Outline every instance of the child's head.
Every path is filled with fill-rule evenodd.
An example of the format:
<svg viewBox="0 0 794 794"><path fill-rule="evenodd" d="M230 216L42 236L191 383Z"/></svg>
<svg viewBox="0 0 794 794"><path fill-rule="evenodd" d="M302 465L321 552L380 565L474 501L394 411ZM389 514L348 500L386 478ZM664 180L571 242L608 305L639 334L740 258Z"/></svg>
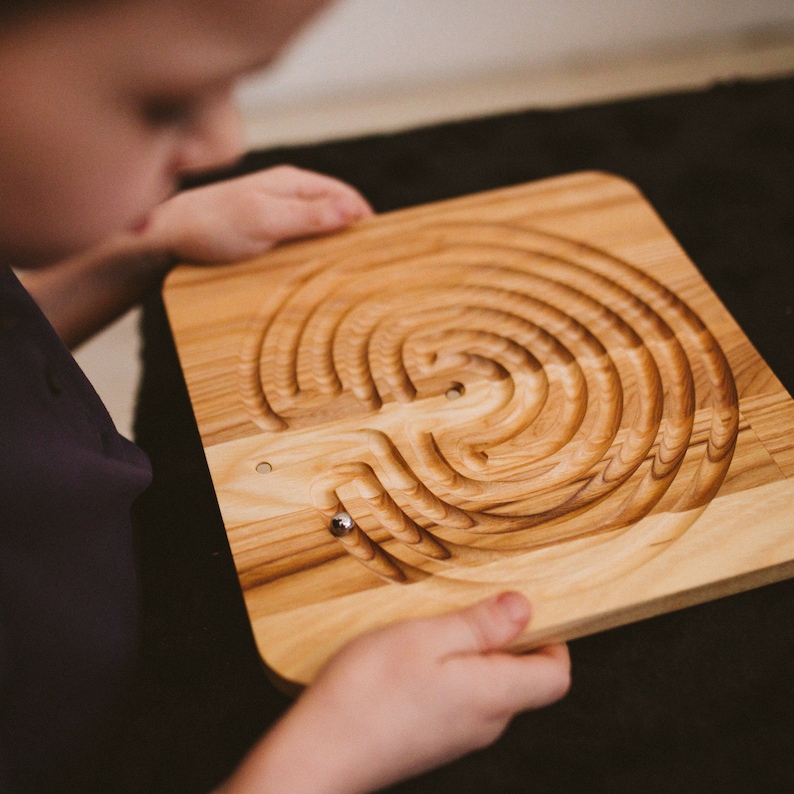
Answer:
<svg viewBox="0 0 794 794"><path fill-rule="evenodd" d="M316 0L43 0L0 5L0 263L23 267L41 265L83 249L111 233L141 223L153 206L171 193L180 174L215 166L237 156L241 145L238 121L231 94L235 79L268 63L290 36L324 1Z"/></svg>

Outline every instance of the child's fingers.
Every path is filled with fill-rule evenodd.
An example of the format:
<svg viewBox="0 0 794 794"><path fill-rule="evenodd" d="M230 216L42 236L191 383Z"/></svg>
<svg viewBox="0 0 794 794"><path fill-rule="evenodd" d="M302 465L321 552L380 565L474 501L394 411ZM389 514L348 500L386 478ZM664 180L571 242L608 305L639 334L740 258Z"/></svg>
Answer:
<svg viewBox="0 0 794 794"><path fill-rule="evenodd" d="M329 200L344 208L349 219L365 217L373 214L372 208L360 193L350 185L330 176L289 166L276 166L276 167L240 178L239 182L248 181L256 184L257 191L264 193L263 197L306 200L310 202L314 200Z"/></svg>
<svg viewBox="0 0 794 794"><path fill-rule="evenodd" d="M344 195L328 195L312 198L273 197L262 198L263 208L258 218L260 222L252 233L264 241L278 241L335 231L365 216L366 212L356 201ZM252 219L251 223L253 227L256 219Z"/></svg>
<svg viewBox="0 0 794 794"><path fill-rule="evenodd" d="M517 638L529 620L532 607L523 595L513 592L506 592L471 607L433 619L436 623L433 627L433 652L437 653L449 663L467 666L465 677L471 682L475 680L484 688L483 693L494 715L506 717L521 711L547 705L561 698L570 687L570 659L567 647L561 644L548 646L526 655L495 653Z"/></svg>
<svg viewBox="0 0 794 794"><path fill-rule="evenodd" d="M373 211L367 201L351 186L334 178L290 166L279 166L242 178L237 182L249 181L257 187L251 193L259 208L254 217L250 216L252 224L259 229L259 237L267 240L278 241L335 231L355 221L372 215Z"/></svg>
<svg viewBox="0 0 794 794"><path fill-rule="evenodd" d="M558 644L547 646L527 655L512 655L504 654L483 659L492 667L488 674L489 678L494 683L495 690L491 693L492 705L497 713L501 712L507 715L543 707L557 701L565 695L570 687L571 675L570 657L566 644Z"/></svg>
<svg viewBox="0 0 794 794"><path fill-rule="evenodd" d="M469 607L446 615L430 619L432 624L433 651L441 656L475 653L482 653L503 648L519 635L528 622L531 615L531 606L524 596L515 592L505 592Z"/></svg>

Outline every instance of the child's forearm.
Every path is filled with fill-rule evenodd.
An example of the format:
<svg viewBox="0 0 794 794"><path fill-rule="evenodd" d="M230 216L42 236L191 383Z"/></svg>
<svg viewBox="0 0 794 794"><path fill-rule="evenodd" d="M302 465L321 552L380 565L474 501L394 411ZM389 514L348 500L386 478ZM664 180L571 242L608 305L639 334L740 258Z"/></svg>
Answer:
<svg viewBox="0 0 794 794"><path fill-rule="evenodd" d="M348 767L346 759L332 754L338 737L317 734L319 726L314 726L301 719L300 715L290 712L258 742L232 776L214 794L326 794L353 794L371 789L361 789L355 775ZM348 744L355 744L355 738L348 737ZM368 759L362 759L361 764L368 765Z"/></svg>
<svg viewBox="0 0 794 794"><path fill-rule="evenodd" d="M28 272L21 276L24 284L66 344L72 349L114 320L160 285L172 264L172 257L167 251L147 245L135 236L124 234L100 247L45 269Z"/></svg>

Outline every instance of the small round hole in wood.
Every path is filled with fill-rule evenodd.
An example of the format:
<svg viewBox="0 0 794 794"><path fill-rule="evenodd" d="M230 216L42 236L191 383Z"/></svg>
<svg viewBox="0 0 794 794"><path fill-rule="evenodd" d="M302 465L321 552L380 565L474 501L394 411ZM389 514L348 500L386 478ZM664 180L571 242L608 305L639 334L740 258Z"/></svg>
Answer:
<svg viewBox="0 0 794 794"><path fill-rule="evenodd" d="M464 388L462 384L453 384L446 390L445 395L448 400L456 400L463 396L464 392Z"/></svg>
<svg viewBox="0 0 794 794"><path fill-rule="evenodd" d="M256 467L256 471L261 474L266 474L271 472L273 467L269 462L260 462Z"/></svg>

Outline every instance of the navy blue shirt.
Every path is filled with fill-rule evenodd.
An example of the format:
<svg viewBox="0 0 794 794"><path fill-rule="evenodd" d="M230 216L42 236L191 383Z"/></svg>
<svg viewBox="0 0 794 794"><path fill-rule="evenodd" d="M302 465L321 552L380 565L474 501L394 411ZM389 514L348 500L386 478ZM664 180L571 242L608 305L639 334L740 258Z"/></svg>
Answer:
<svg viewBox="0 0 794 794"><path fill-rule="evenodd" d="M136 635L136 582L132 546L130 508L134 499L151 481L151 469L144 452L118 434L103 404L54 330L11 271L0 267L0 790L26 790L37 776L62 763L114 698L133 657Z"/></svg>

